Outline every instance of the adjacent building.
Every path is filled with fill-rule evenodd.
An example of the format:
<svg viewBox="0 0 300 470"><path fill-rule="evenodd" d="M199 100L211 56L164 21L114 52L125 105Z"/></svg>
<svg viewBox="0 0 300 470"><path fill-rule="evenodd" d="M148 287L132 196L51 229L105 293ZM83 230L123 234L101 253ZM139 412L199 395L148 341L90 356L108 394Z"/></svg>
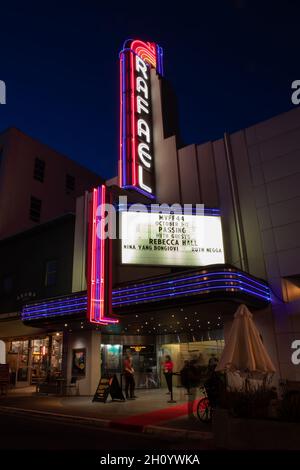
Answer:
<svg viewBox="0 0 300 470"><path fill-rule="evenodd" d="M232 134L226 134L216 141L184 146L179 136L174 97L163 75L161 48L155 44L133 41L125 44L120 56L121 83L120 152L118 176L103 184L97 179L91 192L89 184L82 184L77 198L75 215L62 217L52 226L50 222L42 225L39 234L32 229L24 233L21 238L38 236L41 243L43 235L63 228L69 233L61 236L68 245L64 252L49 255L49 275L51 280L54 258L62 257L65 272L58 291L45 288L45 273L36 268L30 290L40 296L33 299L26 298L14 309L22 315L18 322L30 330L29 337L34 330L48 339L46 344L41 345L42 377L52 368L68 381L73 377L79 378L80 394L93 394L101 374L121 374L123 356L129 350L133 353L138 387L164 385L160 362L165 354L172 355L177 371L190 355L196 354L205 366L211 357L220 356L235 311L240 303L246 303L251 310L265 345L277 369L274 384L281 380L300 380L299 366L292 362L292 343L300 337L300 249L299 245L300 215L297 209L300 198L300 107ZM117 210L117 227L134 229L127 241L122 236L102 244L93 238L93 225L102 224L104 219L96 213L97 205L107 194ZM182 215L175 210L170 215L159 209L148 218L150 204L190 204L190 212ZM16 349L20 336L10 329L6 318L6 335L0 335ZM16 239L10 238L2 242L8 258ZM161 227L151 239L140 228ZM28 383L32 382L32 359L27 359ZM59 353L52 351L55 337L61 338ZM143 210L130 213L132 206L138 203L145 205ZM105 322L97 303L105 305ZM6 316L12 308L9 304L3 304ZM201 230L206 231L206 238L197 240ZM31 170L26 172L34 171L36 161L31 161ZM38 198L38 193L30 190L28 194ZM205 205L198 213L196 204ZM25 228L24 209L20 208ZM98 288L104 282L107 290ZM65 182L65 166L61 181Z"/></svg>
<svg viewBox="0 0 300 470"><path fill-rule="evenodd" d="M37 224L46 222L67 213L75 212L76 198L85 191L101 183L102 178L89 170L37 140L27 135L18 129L12 127L0 133L0 239L10 236L36 226Z"/></svg>

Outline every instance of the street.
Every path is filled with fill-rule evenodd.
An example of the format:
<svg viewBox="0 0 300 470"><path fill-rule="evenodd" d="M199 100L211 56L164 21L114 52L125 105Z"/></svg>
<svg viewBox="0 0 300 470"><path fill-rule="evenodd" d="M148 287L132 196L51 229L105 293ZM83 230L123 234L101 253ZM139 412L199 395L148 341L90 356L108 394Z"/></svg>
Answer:
<svg viewBox="0 0 300 470"><path fill-rule="evenodd" d="M47 419L42 419L38 417L1 413L0 416L1 427L0 434L0 449L23 450L85 450L89 449L94 450L104 450L108 451L119 450L143 450L164 449L169 450L184 449L196 449L205 448L208 444L204 442L192 441L182 441L175 438L173 441L166 438L140 433L139 434L107 428L101 429L91 425L87 425L80 423L65 423L61 421L53 421L51 418Z"/></svg>

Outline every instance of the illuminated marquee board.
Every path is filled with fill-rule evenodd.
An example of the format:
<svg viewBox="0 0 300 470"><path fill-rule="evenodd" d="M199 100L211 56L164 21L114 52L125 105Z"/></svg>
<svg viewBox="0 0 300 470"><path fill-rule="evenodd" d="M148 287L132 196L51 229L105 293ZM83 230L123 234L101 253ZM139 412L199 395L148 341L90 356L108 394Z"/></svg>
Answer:
<svg viewBox="0 0 300 470"><path fill-rule="evenodd" d="M154 165L152 121L151 98L151 84L150 69L154 68L159 75L163 75L162 56L162 50L157 44L138 40L129 40L124 43L123 49L120 53L120 148L119 171L119 183L121 188L128 189L133 189L151 198L155 198Z"/></svg>
<svg viewBox="0 0 300 470"><path fill-rule="evenodd" d="M122 251L122 263L126 264L141 265L182 266L204 266L214 264L225 263L221 221L220 217L215 216L149 213L145 212L122 212L121 217Z"/></svg>

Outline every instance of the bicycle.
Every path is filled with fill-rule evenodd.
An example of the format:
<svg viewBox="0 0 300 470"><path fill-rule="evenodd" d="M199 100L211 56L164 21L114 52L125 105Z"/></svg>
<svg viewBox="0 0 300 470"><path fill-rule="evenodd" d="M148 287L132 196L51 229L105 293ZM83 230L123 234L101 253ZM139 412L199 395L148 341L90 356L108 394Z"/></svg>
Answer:
<svg viewBox="0 0 300 470"><path fill-rule="evenodd" d="M210 423L212 419L212 409L207 393L206 388L203 386L199 388L201 389L204 396L200 399L197 405L197 415L199 420L204 423Z"/></svg>

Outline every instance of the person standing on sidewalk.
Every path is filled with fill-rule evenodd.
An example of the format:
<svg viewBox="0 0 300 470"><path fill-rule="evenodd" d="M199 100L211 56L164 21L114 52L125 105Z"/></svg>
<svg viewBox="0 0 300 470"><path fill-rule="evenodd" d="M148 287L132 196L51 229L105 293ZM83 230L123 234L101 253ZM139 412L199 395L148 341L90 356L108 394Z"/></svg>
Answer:
<svg viewBox="0 0 300 470"><path fill-rule="evenodd" d="M124 361L124 367L125 387L125 393L126 399L133 399L137 398L134 394L135 387L134 372L133 366L132 363L132 358L131 354L128 353ZM129 395L130 392L130 397Z"/></svg>
<svg viewBox="0 0 300 470"><path fill-rule="evenodd" d="M164 375L165 375L167 385L168 389L168 394L171 394L172 388L172 383L173 369L174 365L169 354L165 356L165 361L163 364Z"/></svg>

